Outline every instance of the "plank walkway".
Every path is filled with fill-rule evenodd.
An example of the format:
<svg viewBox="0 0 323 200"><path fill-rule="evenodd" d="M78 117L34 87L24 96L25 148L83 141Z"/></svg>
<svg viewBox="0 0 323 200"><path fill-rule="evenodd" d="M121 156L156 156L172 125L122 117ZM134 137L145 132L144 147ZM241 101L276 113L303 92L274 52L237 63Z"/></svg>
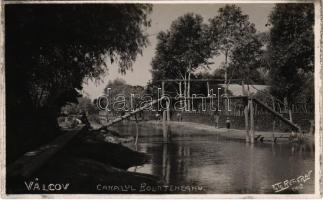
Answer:
<svg viewBox="0 0 323 200"><path fill-rule="evenodd" d="M119 122L123 120L131 117L131 116L136 114L137 113L142 111L148 107L153 105L163 100L163 96L162 98L155 100L150 103L148 103L145 105L135 110L124 115L113 120L109 122L105 125L99 128L98 129L98 130L103 129L105 129L114 124Z"/></svg>

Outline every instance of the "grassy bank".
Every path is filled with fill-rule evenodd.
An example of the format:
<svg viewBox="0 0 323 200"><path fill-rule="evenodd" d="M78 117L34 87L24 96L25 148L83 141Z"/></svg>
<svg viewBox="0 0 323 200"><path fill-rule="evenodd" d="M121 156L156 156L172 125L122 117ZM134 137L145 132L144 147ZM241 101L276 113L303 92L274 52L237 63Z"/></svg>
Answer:
<svg viewBox="0 0 323 200"><path fill-rule="evenodd" d="M140 192L139 188L142 183L152 186L162 185L158 177L147 174L126 171L131 167L141 165L149 161L150 157L145 154L130 149L120 144L115 144L107 142L102 139L102 134L93 131L83 130L62 149L56 154L38 170L29 177L11 177L7 178L7 193L12 194L75 194L120 193L145 193L145 191ZM59 184L68 184L67 191L60 188ZM58 187L53 189L53 184ZM106 190L102 189L106 185ZM133 190L129 190L130 185ZM127 191L124 187L127 187Z"/></svg>

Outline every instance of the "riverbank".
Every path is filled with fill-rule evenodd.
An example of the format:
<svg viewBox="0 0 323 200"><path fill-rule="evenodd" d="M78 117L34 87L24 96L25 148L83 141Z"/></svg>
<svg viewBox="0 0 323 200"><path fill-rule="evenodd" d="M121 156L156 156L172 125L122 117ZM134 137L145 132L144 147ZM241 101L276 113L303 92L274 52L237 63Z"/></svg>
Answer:
<svg viewBox="0 0 323 200"><path fill-rule="evenodd" d="M15 177L7 177L7 192L13 194L42 194L61 193L70 194L74 193L85 194L116 193L114 194L127 193L156 193L149 190L141 190L143 184L152 187L162 187L164 183L161 178L159 173L151 175L146 172L140 173L127 171L128 168L152 162L151 154L143 153L137 151L132 148L128 148L124 145L111 143L109 138L118 138L113 141L127 141L129 145L133 145L136 133L141 138L148 138L153 137L160 138L163 134L163 125L161 121L142 121L138 123L131 121L126 121L115 126L111 127L107 131L91 130L82 129L67 145L54 156L42 167L34 173L30 177L21 179L15 179ZM194 141L206 140L202 138L197 139L199 136L207 138L215 135L230 140L234 140L245 141L245 130L218 128L198 123L169 121L168 126L168 131L172 138L177 138L194 136ZM277 139L276 143L290 143L288 137L288 133L277 133L257 131L255 135L264 137L263 143L269 143L274 144L271 139L273 134L277 137L286 137ZM311 147L311 142L312 138L305 136L303 145L298 146L302 149L307 146ZM171 150L172 143L166 142L156 143ZM240 145L234 142L230 149ZM34 155L26 153L27 157ZM256 143L262 143L258 139ZM172 156L179 153L175 152ZM58 145L51 145L54 147ZM190 156L191 159L195 158Z"/></svg>
<svg viewBox="0 0 323 200"><path fill-rule="evenodd" d="M141 173L131 172L127 171L128 168L149 162L150 158L147 154L135 151L120 144L116 144L106 141L102 135L111 136L117 133L110 132L100 133L83 129L65 146L58 152L49 158L47 162L37 170L28 176L7 176L7 182L6 189L8 194L71 194L75 193L80 194L89 194L112 193L118 194L133 193L149 193L149 191L140 190L140 186L144 183L151 186L160 186L162 183L157 176ZM46 151L52 151L55 145L48 146ZM45 151L39 158L34 158L37 160L47 154ZM35 155L26 153L25 155L35 156ZM21 165L31 164L28 162ZM42 146L38 149L44 149Z"/></svg>
<svg viewBox="0 0 323 200"><path fill-rule="evenodd" d="M235 140L246 140L246 131L238 129L216 128L216 127L204 124L191 122L168 121L168 131L171 132L171 136L175 137L180 136L193 136L197 135L201 136L206 135L217 135L223 138ZM259 131L255 130L255 142L264 143L285 143L296 142L296 133L291 141L290 138L292 133L280 132ZM142 121L137 124L142 129L148 129L152 127L158 131L141 131L142 136L151 136L149 137L157 136L161 136L163 133L162 129L163 129L162 121L150 120L152 121ZM302 134L302 143L309 145L314 145L314 135L308 134ZM122 134L122 125L118 125L118 129L111 127L112 130L116 130ZM129 121L128 123L132 124L133 133L135 131L135 122ZM127 123L124 125L128 127Z"/></svg>

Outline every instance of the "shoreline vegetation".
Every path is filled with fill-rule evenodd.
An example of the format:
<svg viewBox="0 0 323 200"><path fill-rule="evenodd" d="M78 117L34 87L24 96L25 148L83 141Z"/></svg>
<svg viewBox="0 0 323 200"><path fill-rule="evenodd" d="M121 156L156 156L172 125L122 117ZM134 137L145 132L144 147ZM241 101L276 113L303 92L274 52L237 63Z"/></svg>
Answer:
<svg viewBox="0 0 323 200"><path fill-rule="evenodd" d="M144 183L150 186L156 186L164 184L155 176L147 174L125 171L130 167L137 166L149 162L150 157L146 154L135 151L122 145L104 141L102 135L94 131L83 128L71 142L53 157L29 178L15 177L8 176L7 181L7 194L51 194L60 193L71 194L75 193L86 194L94 194L105 192L102 190L98 190L97 186L100 184L116 186L127 185L139 186ZM56 183L69 184L68 190L50 190L49 186ZM134 193L130 189L121 193ZM122 191L115 190L107 193L117 193ZM112 135L110 131L104 135ZM144 191L140 193L146 193Z"/></svg>

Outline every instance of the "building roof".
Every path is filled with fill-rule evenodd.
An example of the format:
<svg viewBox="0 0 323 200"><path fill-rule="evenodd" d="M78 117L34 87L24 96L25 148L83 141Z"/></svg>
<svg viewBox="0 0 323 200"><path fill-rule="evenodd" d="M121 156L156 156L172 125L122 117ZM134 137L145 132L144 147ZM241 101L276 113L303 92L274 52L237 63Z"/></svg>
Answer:
<svg viewBox="0 0 323 200"><path fill-rule="evenodd" d="M230 84L228 85L228 89L232 94L234 96L243 96L242 89L242 85L238 84ZM263 91L269 89L269 86L267 85L249 85L249 90L251 94L255 94L259 91ZM247 93L248 87L248 85L245 85L245 90ZM225 87L225 84L219 84L220 86Z"/></svg>

